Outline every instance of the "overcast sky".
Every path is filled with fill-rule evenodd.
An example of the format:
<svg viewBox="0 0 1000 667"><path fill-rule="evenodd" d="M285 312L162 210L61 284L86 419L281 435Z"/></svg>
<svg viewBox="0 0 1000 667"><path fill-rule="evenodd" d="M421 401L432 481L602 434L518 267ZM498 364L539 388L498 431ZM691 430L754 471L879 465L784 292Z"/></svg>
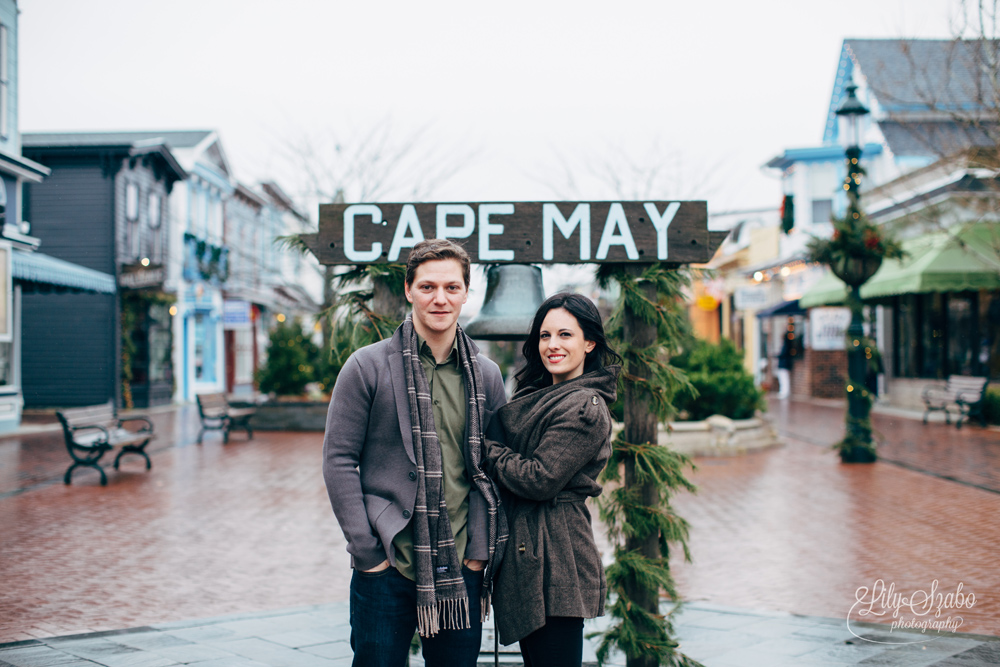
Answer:
<svg viewBox="0 0 1000 667"><path fill-rule="evenodd" d="M443 146L460 162L461 170L432 193L432 200L511 201L614 198L606 178L589 178L585 174L624 155L641 164L669 163L668 178L657 187L656 198L708 196L710 211L777 205L781 192L776 178L763 173L760 165L785 148L818 144L844 37L950 37L949 20L955 5L947 0L764 0L568 2L402 2L294 0L20 0L20 120L22 130L217 129L238 177L248 182L277 176L295 194L304 187L283 157L288 140L334 131L347 141L388 118L398 142L426 127L423 150ZM564 164L577 174L577 192L562 187Z"/></svg>

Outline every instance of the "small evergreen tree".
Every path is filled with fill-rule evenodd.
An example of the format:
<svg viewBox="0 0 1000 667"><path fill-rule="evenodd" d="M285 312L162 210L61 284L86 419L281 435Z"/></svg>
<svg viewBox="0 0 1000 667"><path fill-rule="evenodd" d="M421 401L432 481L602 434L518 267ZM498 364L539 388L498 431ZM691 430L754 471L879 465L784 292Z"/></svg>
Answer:
<svg viewBox="0 0 1000 667"><path fill-rule="evenodd" d="M302 394L307 384L316 380L316 368L319 357L319 349L305 333L300 322L296 320L279 323L271 333L267 361L258 371L258 385L261 392L282 396Z"/></svg>
<svg viewBox="0 0 1000 667"><path fill-rule="evenodd" d="M702 420L714 414L722 415L734 419L747 419L753 417L756 410L764 406L762 391L754 385L753 377L745 369L742 356L730 340L723 340L718 344L696 339L688 345L686 350L671 360L671 364L685 372L689 381L697 393L681 392L675 397L674 406L678 412L685 412L688 420Z"/></svg>

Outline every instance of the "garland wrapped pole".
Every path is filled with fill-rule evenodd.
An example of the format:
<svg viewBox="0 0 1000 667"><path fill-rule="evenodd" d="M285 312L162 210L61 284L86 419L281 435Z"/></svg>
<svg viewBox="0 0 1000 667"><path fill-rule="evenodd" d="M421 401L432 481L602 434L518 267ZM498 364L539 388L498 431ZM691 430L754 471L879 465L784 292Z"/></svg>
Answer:
<svg viewBox="0 0 1000 667"><path fill-rule="evenodd" d="M613 625L603 636L597 655L602 664L614 648L625 652L630 667L659 665L693 667L699 664L679 652L670 615L659 612L660 592L677 602L678 596L669 568L670 549L679 546L688 560L688 524L671 510L669 498L679 490L695 490L684 474L692 466L689 459L657 444L657 424L670 416L675 392L692 389L682 373L668 364L669 357L678 351L687 328L682 293L687 277L675 267L709 261L728 233L708 230L705 201L645 201L381 203L321 204L318 233L303 235L297 240L325 265L355 265L339 279L357 279L370 288L343 294L341 299L375 335L397 317L405 316L406 303L392 276L406 259L405 253L421 238L456 238L464 245L473 263L568 264L599 262L598 277L602 284L617 283L623 295L606 328L625 360L621 394L626 402L625 430L614 441L610 460L602 478L610 488L599 508L615 547L615 561L607 570Z"/></svg>
<svg viewBox="0 0 1000 667"><path fill-rule="evenodd" d="M670 614L661 614L659 607L661 590L674 601L680 600L669 567L670 545L679 545L689 562L688 523L673 512L669 500L677 490L696 490L683 473L693 466L688 458L657 444L657 424L670 416L672 397L679 391L692 391L685 377L667 362L688 331L680 291L687 282L687 275L655 263L641 268L634 265L603 265L597 274L603 286L615 280L621 289L619 304L607 327L624 355L624 429L613 444L613 453L602 480L615 486L600 503L601 517L608 527L610 538L615 545L615 562L607 570L613 625L603 636L596 657L603 664L614 647L626 654L628 667L694 667L700 664L679 652Z"/></svg>
<svg viewBox="0 0 1000 667"><path fill-rule="evenodd" d="M847 332L848 379L846 393L848 405L844 439L834 445L844 463L872 463L877 457L872 437L870 414L873 397L866 385L869 366L877 363L878 352L874 341L863 334L863 304L859 290L880 268L884 259L900 259L904 254L899 242L887 237L865 214L860 205L860 187L865 171L861 164L859 119L870 112L855 96L856 86L850 79L845 87L846 97L836 113L845 121L842 131L846 145L846 175L843 185L849 203L844 217L833 220L833 233L830 239L815 239L809 245L809 259L828 265L833 273L844 282L848 290L847 301L851 311L851 322Z"/></svg>

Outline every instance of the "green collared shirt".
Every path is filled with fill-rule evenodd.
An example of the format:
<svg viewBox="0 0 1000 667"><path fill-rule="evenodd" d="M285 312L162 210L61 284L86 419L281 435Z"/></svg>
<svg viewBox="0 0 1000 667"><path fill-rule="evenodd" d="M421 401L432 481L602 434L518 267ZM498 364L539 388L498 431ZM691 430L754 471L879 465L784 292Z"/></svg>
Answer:
<svg viewBox="0 0 1000 667"><path fill-rule="evenodd" d="M466 388L458 357L457 336L447 360L438 363L426 341L418 335L419 357L430 387L435 428L441 448L443 472L443 489L459 561L463 561L468 539L467 528L471 482L467 473L463 451L466 420ZM411 580L415 580L412 525L412 520L393 540L397 570Z"/></svg>

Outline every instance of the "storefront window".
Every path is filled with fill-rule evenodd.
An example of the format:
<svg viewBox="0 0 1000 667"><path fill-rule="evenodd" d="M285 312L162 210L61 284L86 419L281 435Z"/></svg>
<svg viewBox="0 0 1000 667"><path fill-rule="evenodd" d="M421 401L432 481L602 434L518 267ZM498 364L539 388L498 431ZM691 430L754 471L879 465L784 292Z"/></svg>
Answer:
<svg viewBox="0 0 1000 667"><path fill-rule="evenodd" d="M171 370L171 337L169 307L164 304L152 304L149 311L150 325L148 336L149 344L149 377L151 382L168 382L172 379Z"/></svg>
<svg viewBox="0 0 1000 667"><path fill-rule="evenodd" d="M919 349L917 333L918 329L917 324L918 320L918 295L905 295L898 298L894 311L895 315L894 328L895 351L894 362L895 374L900 377L917 377L919 365L918 353Z"/></svg>
<svg viewBox="0 0 1000 667"><path fill-rule="evenodd" d="M13 344L9 342L4 343L0 343L0 386L7 386L13 384Z"/></svg>
<svg viewBox="0 0 1000 667"><path fill-rule="evenodd" d="M895 376L944 379L951 374L1000 376L1000 363L997 337L1000 332L1000 303L994 306L994 299L1000 300L995 293L963 293L908 295L897 297L894 304L893 334L894 346L893 355Z"/></svg>
<svg viewBox="0 0 1000 667"><path fill-rule="evenodd" d="M943 304L944 298L942 294L921 295L922 312L919 323L920 331L920 345L922 353L920 377L935 378L942 378L946 376L945 363L945 336L946 322Z"/></svg>
<svg viewBox="0 0 1000 667"><path fill-rule="evenodd" d="M979 359L983 374L989 376L993 381L1000 380L1000 292L982 292L979 299L980 327Z"/></svg>
<svg viewBox="0 0 1000 667"><path fill-rule="evenodd" d="M216 320L207 313L199 312L195 314L194 343L195 350L194 355L195 377L197 382L216 382L215 372L216 348L215 342L216 334Z"/></svg>
<svg viewBox="0 0 1000 667"><path fill-rule="evenodd" d="M948 374L975 375L978 364L978 341L976 321L974 307L975 295L952 294L947 297L947 338Z"/></svg>

